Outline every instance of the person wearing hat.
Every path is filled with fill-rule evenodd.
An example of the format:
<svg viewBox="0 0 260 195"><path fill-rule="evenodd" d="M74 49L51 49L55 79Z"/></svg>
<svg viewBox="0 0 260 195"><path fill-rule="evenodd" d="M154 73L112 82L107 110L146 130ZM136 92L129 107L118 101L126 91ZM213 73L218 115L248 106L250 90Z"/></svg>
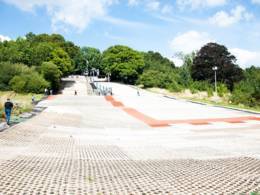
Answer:
<svg viewBox="0 0 260 195"><path fill-rule="evenodd" d="M10 100L9 98L8 98L4 105L6 118L6 121L9 126L10 123L11 113L13 108L13 104Z"/></svg>

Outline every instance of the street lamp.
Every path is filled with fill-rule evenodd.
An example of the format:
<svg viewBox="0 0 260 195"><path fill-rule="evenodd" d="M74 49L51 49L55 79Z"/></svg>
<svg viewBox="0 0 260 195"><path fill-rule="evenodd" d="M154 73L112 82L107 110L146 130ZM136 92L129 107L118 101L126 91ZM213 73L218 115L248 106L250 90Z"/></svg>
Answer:
<svg viewBox="0 0 260 195"><path fill-rule="evenodd" d="M110 82L111 73L109 73L111 72L107 73L107 81Z"/></svg>
<svg viewBox="0 0 260 195"><path fill-rule="evenodd" d="M86 61L86 65L85 72L87 76L89 76L88 63L89 63L87 59L84 61Z"/></svg>
<svg viewBox="0 0 260 195"><path fill-rule="evenodd" d="M217 72L218 68L219 67L215 66L211 69L214 71L215 75L215 92L217 95Z"/></svg>

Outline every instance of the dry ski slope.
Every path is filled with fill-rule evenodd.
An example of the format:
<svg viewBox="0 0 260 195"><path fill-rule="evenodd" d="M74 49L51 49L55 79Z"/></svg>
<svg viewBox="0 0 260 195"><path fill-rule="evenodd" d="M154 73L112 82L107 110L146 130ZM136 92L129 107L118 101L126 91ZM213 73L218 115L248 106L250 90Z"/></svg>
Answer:
<svg viewBox="0 0 260 195"><path fill-rule="evenodd" d="M88 96L85 77L74 78L70 79L75 82L64 90L62 95L54 96L43 102L38 106L47 106L46 110L36 117L0 133L0 194L119 194L245 194L255 191L260 191L260 124L257 116L223 109L209 108L180 101L170 100L161 96L141 91L141 96L137 96L135 89L130 87L117 84L108 84L113 87L115 95L112 99L98 96ZM203 119L204 123L194 123L187 119L187 115L193 119ZM167 122L166 126L152 126L150 122ZM225 121L223 118L238 118L242 117L244 121ZM204 117L214 119L221 118L220 121L205 121ZM75 88L78 92L78 96L73 96Z"/></svg>

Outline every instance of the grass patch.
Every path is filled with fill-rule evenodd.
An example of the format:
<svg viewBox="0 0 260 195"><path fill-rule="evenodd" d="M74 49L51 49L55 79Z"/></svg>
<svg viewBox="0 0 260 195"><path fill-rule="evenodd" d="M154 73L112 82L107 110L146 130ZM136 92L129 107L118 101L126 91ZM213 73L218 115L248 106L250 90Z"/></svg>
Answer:
<svg viewBox="0 0 260 195"><path fill-rule="evenodd" d="M260 195L260 192L251 192L250 195Z"/></svg>
<svg viewBox="0 0 260 195"><path fill-rule="evenodd" d="M9 97L14 104L15 105L12 113L14 114L12 115L18 115L25 112L29 112L32 111L33 107L32 102L32 96L34 96L36 101L38 101L42 99L44 95L40 94L31 94L33 93L27 94L22 94L16 93L12 91L0 91L0 119L2 116L2 114L4 110L4 104L7 99Z"/></svg>
<svg viewBox="0 0 260 195"><path fill-rule="evenodd" d="M203 103L219 106L227 107L237 109L241 109L245 110L252 111L260 112L260 107L249 107L242 104L236 105L237 104L233 104L222 102L215 102L210 100L202 99L191 98L187 98L187 99L198 102Z"/></svg>
<svg viewBox="0 0 260 195"><path fill-rule="evenodd" d="M189 94L191 93L186 94L185 92L173 93L168 90L164 89L154 88L147 89L147 90L154 93L159 93L165 95L173 96L177 98L184 99L197 102L199 103L203 103L217 106L230 107L228 108L241 109L251 111L253 111L260 112L260 107L251 107L240 104L239 105L230 103L229 100L228 96L218 97L218 101L214 101L213 99L215 98L211 97L207 96L209 95L201 94L204 92L200 92L196 94ZM199 98L200 94L202 97Z"/></svg>

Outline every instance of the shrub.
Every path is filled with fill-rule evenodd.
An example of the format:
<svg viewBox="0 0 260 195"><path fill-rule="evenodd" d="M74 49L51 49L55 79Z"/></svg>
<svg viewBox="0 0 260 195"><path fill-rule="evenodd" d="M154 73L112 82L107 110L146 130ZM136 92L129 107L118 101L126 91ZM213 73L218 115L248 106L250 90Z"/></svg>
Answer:
<svg viewBox="0 0 260 195"><path fill-rule="evenodd" d="M36 72L30 72L32 73L27 73L16 76L13 77L9 84L10 84L11 88L16 92L23 93L23 92L42 93L46 87L47 88L49 85L49 84L41 75Z"/></svg>
<svg viewBox="0 0 260 195"><path fill-rule="evenodd" d="M9 82L15 75L19 75L24 70L29 68L22 64L12 64L8 62L1 62L0 65L0 90L10 90Z"/></svg>
<svg viewBox="0 0 260 195"><path fill-rule="evenodd" d="M62 73L59 69L58 66L51 62L44 62L41 66L41 67L40 71L45 79L50 82L50 86L52 90L57 91L60 87L60 82Z"/></svg>
<svg viewBox="0 0 260 195"><path fill-rule="evenodd" d="M160 82L158 78L158 75L162 74L158 71L154 70L147 70L149 71L144 72L139 78L137 82L138 84L142 84L144 87L145 88L158 87Z"/></svg>
<svg viewBox="0 0 260 195"><path fill-rule="evenodd" d="M245 70L245 73L246 79L235 85L234 90L232 94L231 99L235 104L243 104L247 106L256 107L260 107L260 68L257 68L253 66Z"/></svg>
<svg viewBox="0 0 260 195"><path fill-rule="evenodd" d="M249 106L254 106L258 104L258 105L260 104L253 96L253 95L255 91L253 86L249 83L245 81L243 81L235 85L235 87L231 97L231 101L236 104L243 104Z"/></svg>
<svg viewBox="0 0 260 195"><path fill-rule="evenodd" d="M178 80L178 76L172 71L168 72L163 72L155 70L147 70L140 76L137 82L138 84L142 84L144 87L145 88L154 87L165 88L169 89L173 91L180 91L181 89L181 88L177 81Z"/></svg>
<svg viewBox="0 0 260 195"><path fill-rule="evenodd" d="M178 92L182 91L183 88L175 81L172 81L170 85L169 83L169 86L167 88L172 92Z"/></svg>
<svg viewBox="0 0 260 195"><path fill-rule="evenodd" d="M229 92L229 91L226 85L222 83L218 84L217 88L218 94L221 98L222 97Z"/></svg>
<svg viewBox="0 0 260 195"><path fill-rule="evenodd" d="M12 89L17 92L24 92L24 91L26 84L26 80L21 76L14 76L9 83Z"/></svg>
<svg viewBox="0 0 260 195"><path fill-rule="evenodd" d="M211 88L207 88L207 91L208 97L212 97L213 95L213 89Z"/></svg>
<svg viewBox="0 0 260 195"><path fill-rule="evenodd" d="M213 89L213 87L209 82L205 81L195 81L191 83L190 88L191 92L194 92L192 93L199 91L207 91Z"/></svg>

